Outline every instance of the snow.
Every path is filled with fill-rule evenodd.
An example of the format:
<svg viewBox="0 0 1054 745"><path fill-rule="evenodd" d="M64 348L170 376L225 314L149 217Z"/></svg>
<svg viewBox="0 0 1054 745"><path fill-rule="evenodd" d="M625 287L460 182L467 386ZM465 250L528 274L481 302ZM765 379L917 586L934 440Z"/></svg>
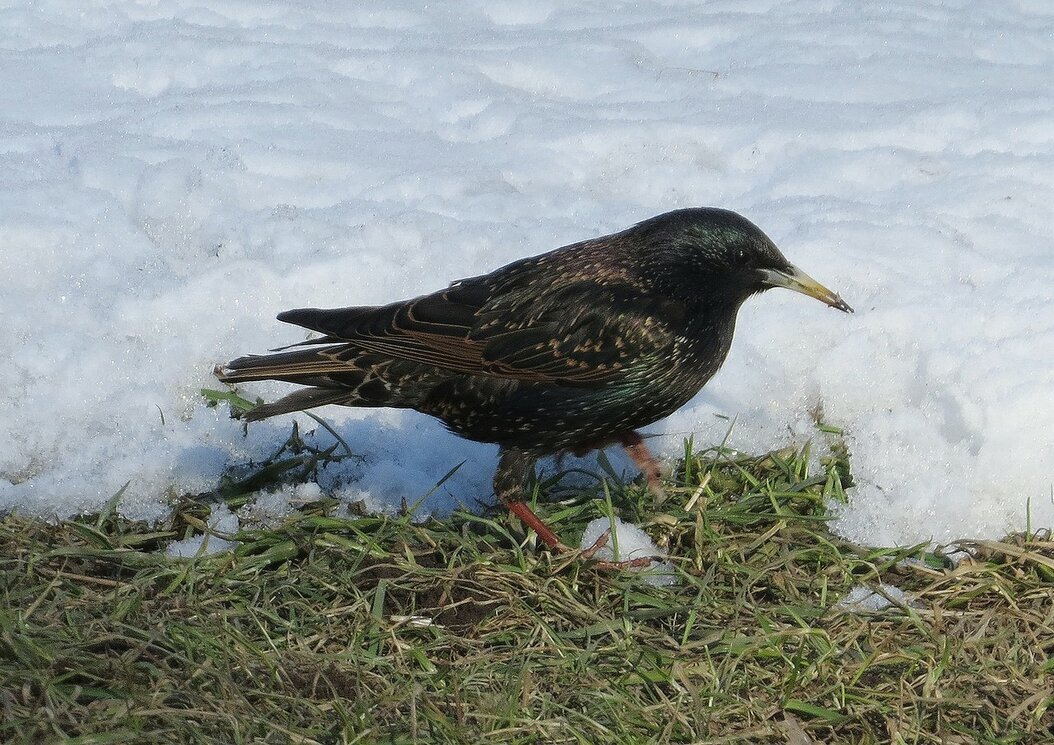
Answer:
<svg viewBox="0 0 1054 745"><path fill-rule="evenodd" d="M730 445L757 451L818 437L806 413L821 403L826 421L846 428L858 484L834 528L869 545L996 536L1025 526L1054 527L1054 179L1054 6L1044 0L997 3L917 0L870 5L822 0L604 4L515 0L452 4L192 1L79 3L43 0L0 7L0 271L7 280L0 301L4 361L0 366L0 507L59 517L98 507L129 482L119 509L131 517L159 518L171 493L207 491L228 465L265 457L288 436L290 417L243 427L200 399L215 363L304 338L272 318L289 307L382 303L422 292L570 242L613 231L668 209L706 204L736 209L760 225L798 266L839 292L858 312L845 317L801 296L775 290L746 304L728 364L693 403L650 429L662 454L673 458L690 432L698 443L721 441L728 425L714 414L737 417ZM426 514L489 500L495 448L461 441L413 412L320 410L365 458L331 475L323 488L383 510L423 497L456 463L466 464L420 505ZM249 393L274 399L285 387L261 383Z"/></svg>
<svg viewBox="0 0 1054 745"><path fill-rule="evenodd" d="M892 606L906 608L914 606L916 602L912 595L897 587L884 583L879 583L877 591L862 585L857 585L838 603L837 607L846 612L861 614L869 614L878 613Z"/></svg>

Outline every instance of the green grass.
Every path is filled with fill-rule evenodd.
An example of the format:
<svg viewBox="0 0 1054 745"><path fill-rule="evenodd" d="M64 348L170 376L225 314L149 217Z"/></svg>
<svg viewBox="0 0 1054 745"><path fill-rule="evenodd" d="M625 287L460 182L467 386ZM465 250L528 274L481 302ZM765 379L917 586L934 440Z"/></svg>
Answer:
<svg viewBox="0 0 1054 745"><path fill-rule="evenodd" d="M619 515L642 524L672 556L681 580L675 587L653 588L629 573L598 572L588 561L541 552L506 515L458 516L417 525L407 517L337 517L331 500L310 504L277 525L242 531L234 553L185 561L167 560L161 551L169 541L201 531L209 509L198 500L184 500L163 525L146 526L105 513L52 525L13 515L0 522L0 741L17 743L294 742L558 742L755 742L1038 743L1053 738L1054 544L1043 534L972 543L973 558L956 566L922 548L870 549L849 544L828 532L825 503L844 498L849 465L836 457L810 472L808 452L786 451L752 459L719 448L687 456L676 467L665 504L655 505L642 487L607 478L608 496ZM304 478L344 451L310 449L295 432L281 452L229 479L217 495L238 506L264 484ZM549 498L537 507L568 540L606 510L604 489L566 491L554 480L537 486ZM882 583L909 591L914 604L868 615L844 612L837 603L852 587Z"/></svg>

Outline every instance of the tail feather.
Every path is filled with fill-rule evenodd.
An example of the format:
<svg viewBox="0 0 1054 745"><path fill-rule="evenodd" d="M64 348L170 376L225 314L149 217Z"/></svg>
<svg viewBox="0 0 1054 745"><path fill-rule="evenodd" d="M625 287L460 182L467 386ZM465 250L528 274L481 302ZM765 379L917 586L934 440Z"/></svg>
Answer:
<svg viewBox="0 0 1054 745"><path fill-rule="evenodd" d="M217 368L216 375L221 381L230 383L276 379L283 380L300 379L310 376L345 373L356 369L347 360L332 354L324 354L328 350L311 349L299 350L285 351L269 355L251 355L240 357Z"/></svg>
<svg viewBox="0 0 1054 745"><path fill-rule="evenodd" d="M292 393L276 402L262 405L243 416L250 421L328 404L365 407L417 408L433 387L447 378L451 374L412 361L398 360L364 350L351 343L312 349L295 349L267 355L251 355L242 357L215 368L215 375L221 382L232 383L271 380L293 383L309 387Z"/></svg>
<svg viewBox="0 0 1054 745"><path fill-rule="evenodd" d="M355 399L354 394L347 390L324 388L306 388L294 392L274 402L260 405L240 416L247 421L256 421L282 414L290 413L329 404L349 403L349 399Z"/></svg>
<svg viewBox="0 0 1054 745"><path fill-rule="evenodd" d="M357 390L367 376L366 372L345 358L351 356L345 350L329 347L325 349L299 349L267 355L248 355L216 367L215 374L221 382L234 383L268 380L275 380L313 386L293 392L277 401L261 405L241 416L248 421L255 421L278 415L330 404L365 405Z"/></svg>

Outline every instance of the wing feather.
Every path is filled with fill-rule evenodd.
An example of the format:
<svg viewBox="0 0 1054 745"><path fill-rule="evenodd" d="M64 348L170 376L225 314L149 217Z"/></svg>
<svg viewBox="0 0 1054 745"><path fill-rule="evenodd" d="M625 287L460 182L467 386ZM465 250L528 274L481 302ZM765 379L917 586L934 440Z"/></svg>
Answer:
<svg viewBox="0 0 1054 745"><path fill-rule="evenodd" d="M326 334L318 342L349 346L460 373L573 385L601 385L625 376L642 355L662 355L670 352L675 339L669 322L684 311L672 302L648 296L628 284L582 281L556 286L534 282L503 287L488 276L463 281L437 293L382 307L327 310L301 309L280 314L279 318Z"/></svg>

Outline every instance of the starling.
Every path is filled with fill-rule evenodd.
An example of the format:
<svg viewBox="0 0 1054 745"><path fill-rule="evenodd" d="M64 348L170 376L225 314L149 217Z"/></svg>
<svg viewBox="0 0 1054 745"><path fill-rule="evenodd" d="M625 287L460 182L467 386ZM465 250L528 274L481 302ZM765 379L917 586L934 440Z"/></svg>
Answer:
<svg viewBox="0 0 1054 745"><path fill-rule="evenodd" d="M759 228L735 212L713 208L692 208L661 214L613 235L588 240L514 262L485 275L456 281L445 290L388 305L322 309L306 308L282 312L277 319L318 332L321 336L263 355L242 356L216 369L220 380L230 383L273 379L308 386L244 414L250 421L328 404L413 409L436 417L458 436L501 446L493 487L499 500L555 550L568 548L525 504L524 482L539 457L570 452L577 454L620 443L658 494L660 467L636 430L670 414L689 401L718 370L728 354L739 307L749 297L772 287L785 287L810 296L844 312L853 310L837 295L791 264Z"/></svg>

